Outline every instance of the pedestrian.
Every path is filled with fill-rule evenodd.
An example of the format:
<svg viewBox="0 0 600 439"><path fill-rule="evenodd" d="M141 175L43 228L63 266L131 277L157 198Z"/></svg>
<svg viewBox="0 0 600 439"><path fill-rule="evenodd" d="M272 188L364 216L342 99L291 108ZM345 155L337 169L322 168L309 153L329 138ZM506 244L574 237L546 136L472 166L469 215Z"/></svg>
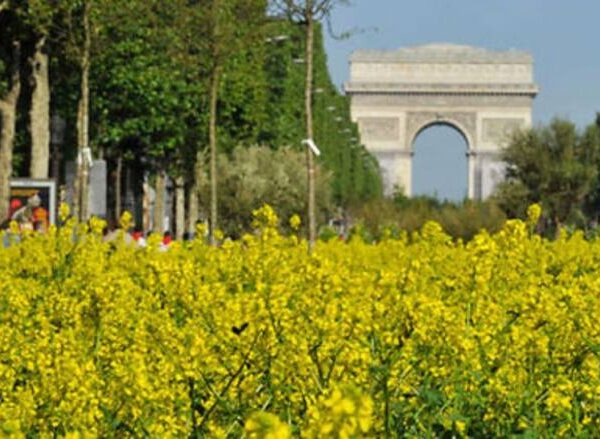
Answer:
<svg viewBox="0 0 600 439"><path fill-rule="evenodd" d="M161 251L167 251L170 246L172 242L172 236L170 231L165 231L163 235L163 237L160 248Z"/></svg>
<svg viewBox="0 0 600 439"><path fill-rule="evenodd" d="M145 248L147 244L147 243L144 237L142 229L138 226L136 226L133 231L131 237L132 235L133 241L138 244L137 245L138 247Z"/></svg>

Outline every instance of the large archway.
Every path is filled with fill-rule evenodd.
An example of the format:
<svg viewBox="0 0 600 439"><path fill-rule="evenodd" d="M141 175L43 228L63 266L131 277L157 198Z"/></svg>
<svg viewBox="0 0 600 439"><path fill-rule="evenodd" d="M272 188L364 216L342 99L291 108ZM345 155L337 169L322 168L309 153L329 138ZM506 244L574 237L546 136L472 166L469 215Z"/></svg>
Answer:
<svg viewBox="0 0 600 439"><path fill-rule="evenodd" d="M413 153L412 166L412 182L413 196L429 196L444 200L458 202L468 197L468 163L467 159L468 145L466 137L455 127L446 123L436 123L424 127L417 135L413 142L412 149Z"/></svg>
<svg viewBox="0 0 600 439"><path fill-rule="evenodd" d="M412 195L413 143L419 132L433 124L447 123L455 127L465 136L468 146L467 173L469 198L481 199L490 195L503 176L503 164L500 158L500 152L508 133L515 129L531 125L532 102L538 90L533 78L533 60L529 54L512 50L506 51L491 51L479 48L446 44L435 44L389 51L360 50L351 56L351 78L345 89L351 99L352 118L358 123L362 141L378 159L383 172L385 191L388 195L401 187L407 195Z"/></svg>

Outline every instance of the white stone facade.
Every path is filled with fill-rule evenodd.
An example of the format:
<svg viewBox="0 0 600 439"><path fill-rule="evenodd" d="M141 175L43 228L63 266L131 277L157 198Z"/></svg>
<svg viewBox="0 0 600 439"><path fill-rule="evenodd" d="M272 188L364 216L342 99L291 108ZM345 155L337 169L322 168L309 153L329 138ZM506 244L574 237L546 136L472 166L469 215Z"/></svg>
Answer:
<svg viewBox="0 0 600 439"><path fill-rule="evenodd" d="M378 158L383 175L385 191L389 196L396 188L402 188L407 196L411 194L413 144L419 133L431 125L444 124L456 128L464 137L468 146L468 194L471 199L483 199L490 195L503 176L503 165L498 155L512 129L531 126L532 102L538 91L533 78L533 60L529 54L517 51L491 51L474 47L445 44L435 44L389 51L356 51L350 59L350 81L345 85L346 92L351 98L352 119L358 123L362 142Z"/></svg>

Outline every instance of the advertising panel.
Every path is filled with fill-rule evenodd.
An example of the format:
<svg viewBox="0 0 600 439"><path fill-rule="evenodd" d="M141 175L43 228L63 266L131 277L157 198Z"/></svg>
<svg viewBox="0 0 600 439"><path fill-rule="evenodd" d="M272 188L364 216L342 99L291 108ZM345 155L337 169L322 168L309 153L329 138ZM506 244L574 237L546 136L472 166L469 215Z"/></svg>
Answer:
<svg viewBox="0 0 600 439"><path fill-rule="evenodd" d="M12 179L10 183L11 190L10 199L9 218L18 222L22 228L29 228L33 230L45 231L50 224L55 224L56 220L56 185L54 180L28 179Z"/></svg>

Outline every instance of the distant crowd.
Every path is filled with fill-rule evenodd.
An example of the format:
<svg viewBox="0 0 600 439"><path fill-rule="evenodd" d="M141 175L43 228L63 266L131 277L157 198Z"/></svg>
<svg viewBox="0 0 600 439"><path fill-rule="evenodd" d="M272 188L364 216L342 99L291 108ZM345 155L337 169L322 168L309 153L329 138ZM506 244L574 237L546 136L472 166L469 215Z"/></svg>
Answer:
<svg viewBox="0 0 600 439"><path fill-rule="evenodd" d="M40 205L40 199L37 195L28 199L24 205L20 200L13 200L11 203L8 218L0 223L0 231L4 231L2 242L3 246L7 247L14 243L20 242L22 234L31 232L46 233L50 226L50 218L48 210ZM147 237L154 232L150 231L145 234L141 228L136 227L127 232L123 235L126 243L133 244L140 248L147 247ZM107 226L103 229L103 241L108 242L116 240L120 235L121 228L114 226ZM162 235L159 250L164 251L169 249L174 239L173 234L169 231L165 231ZM190 240L189 233L182 238L185 240Z"/></svg>
<svg viewBox="0 0 600 439"><path fill-rule="evenodd" d="M141 228L136 227L131 231L125 234L125 240L127 243L134 244L139 248L143 248L147 247L147 242L146 238L154 232L150 231L146 235ZM174 239L170 231L165 231L162 237L159 249L164 252L169 249ZM105 242L113 241L119 237L119 228L114 228L110 229L106 227L103 234Z"/></svg>
<svg viewBox="0 0 600 439"><path fill-rule="evenodd" d="M23 233L35 232L40 233L46 233L48 229L48 224L42 227L37 225L33 226L31 222L20 222L16 219L3 222L1 229L5 231L2 241L3 246L7 247L12 244L20 242ZM111 242L119 239L119 236L123 236L126 243L134 245L140 248L148 247L146 238L154 232L149 231L146 235L141 229L136 228L131 231L121 235L121 229L105 227L103 231L103 242ZM170 231L165 231L161 238L159 250L164 251L168 250L175 239ZM18 228L10 227L13 222Z"/></svg>

